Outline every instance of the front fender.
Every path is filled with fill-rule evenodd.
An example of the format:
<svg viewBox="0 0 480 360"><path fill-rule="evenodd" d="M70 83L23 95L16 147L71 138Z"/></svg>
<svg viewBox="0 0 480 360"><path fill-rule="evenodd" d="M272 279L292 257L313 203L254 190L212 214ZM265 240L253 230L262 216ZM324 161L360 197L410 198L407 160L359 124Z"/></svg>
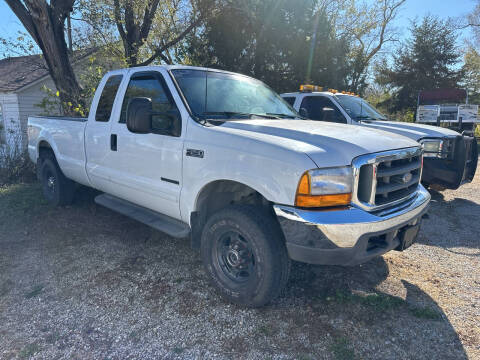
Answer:
<svg viewBox="0 0 480 360"><path fill-rule="evenodd" d="M260 155L254 155L244 152L223 149L223 151L217 152L205 151L205 159L184 157L183 182L180 198L180 209L182 218L185 222L190 223L190 214L196 210L198 198L204 188L213 182L223 180L236 182L249 187L261 194L267 200L278 204L293 205L298 182L305 171L316 166L305 154L300 154L304 157L293 161L284 161L266 158Z"/></svg>

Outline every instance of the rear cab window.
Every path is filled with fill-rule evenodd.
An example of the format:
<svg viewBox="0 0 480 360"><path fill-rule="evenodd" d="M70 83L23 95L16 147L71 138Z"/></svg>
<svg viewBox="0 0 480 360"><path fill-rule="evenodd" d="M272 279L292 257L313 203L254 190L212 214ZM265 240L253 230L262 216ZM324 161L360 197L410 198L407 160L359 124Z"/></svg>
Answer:
<svg viewBox="0 0 480 360"><path fill-rule="evenodd" d="M122 75L112 75L107 80L101 94L97 107L95 115L95 120L99 122L107 122L109 121L115 98L123 77Z"/></svg>

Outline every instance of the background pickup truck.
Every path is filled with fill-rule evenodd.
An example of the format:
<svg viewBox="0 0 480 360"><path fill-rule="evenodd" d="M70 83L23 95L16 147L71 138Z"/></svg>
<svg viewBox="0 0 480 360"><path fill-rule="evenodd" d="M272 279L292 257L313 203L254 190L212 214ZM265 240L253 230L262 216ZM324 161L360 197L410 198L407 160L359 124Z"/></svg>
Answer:
<svg viewBox="0 0 480 360"><path fill-rule="evenodd" d="M303 120L275 93L260 81L242 75L209 69L178 66L163 66L126 69L110 72L103 78L93 99L88 119L29 117L29 155L37 165L45 197L54 204L65 205L73 200L76 183L95 188L104 193L96 197L96 202L178 238L190 236L193 247L200 248L202 260L213 284L224 298L241 305L261 306L280 293L289 278L290 259L316 264L352 265L360 263L393 249L404 250L415 240L431 195L420 184L422 165L422 150L418 143L402 136L367 128L351 131L351 126Z"/></svg>
<svg viewBox="0 0 480 360"><path fill-rule="evenodd" d="M478 154L476 139L472 136L464 136L453 130L429 125L390 121L366 101L357 96L329 91L304 91L281 94L283 98L305 117L315 120L365 126L379 129L409 137L423 145L424 149L424 166L422 178L422 182L426 185L436 184L448 189L456 189L465 182L471 182L474 177L477 168Z"/></svg>

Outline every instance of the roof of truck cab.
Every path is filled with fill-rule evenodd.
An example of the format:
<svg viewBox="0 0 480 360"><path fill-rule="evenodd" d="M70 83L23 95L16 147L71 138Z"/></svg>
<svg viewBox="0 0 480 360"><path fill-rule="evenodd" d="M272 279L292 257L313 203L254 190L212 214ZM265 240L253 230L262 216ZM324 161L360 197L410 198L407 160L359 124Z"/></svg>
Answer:
<svg viewBox="0 0 480 360"><path fill-rule="evenodd" d="M338 95L349 95L347 94L340 94L342 93L335 94L331 92L325 91L321 91L323 92L298 92L282 93L281 96L289 96L308 95L331 95L329 96Z"/></svg>
<svg viewBox="0 0 480 360"><path fill-rule="evenodd" d="M163 68L168 71L173 70L183 69L188 70L198 70L203 71L218 72L230 74L235 75L239 75L258 80L248 75L243 74L229 71L220 69L204 67L193 66L185 65L153 65L151 66L145 66L128 68L125 70L136 70L156 68Z"/></svg>

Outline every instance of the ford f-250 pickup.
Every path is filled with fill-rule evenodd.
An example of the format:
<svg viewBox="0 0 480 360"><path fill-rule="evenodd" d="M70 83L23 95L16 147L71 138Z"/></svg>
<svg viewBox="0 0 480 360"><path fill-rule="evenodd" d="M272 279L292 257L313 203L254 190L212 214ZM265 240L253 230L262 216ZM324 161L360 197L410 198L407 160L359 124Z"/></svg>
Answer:
<svg viewBox="0 0 480 360"><path fill-rule="evenodd" d="M279 294L288 279L291 259L314 264L354 265L393 250L403 250L414 242L431 196L420 183L422 167L422 149L418 143L405 137L377 130L304 120L277 94L260 81L242 75L210 69L180 66L155 66L120 70L107 73L101 82L93 99L88 118L65 118L31 117L28 122L28 153L37 166L45 197L54 204L63 205L72 202L76 182L104 192L96 197L96 202L178 238L190 237L192 246L199 249L207 273L222 296L233 303L260 307Z"/></svg>
<svg viewBox="0 0 480 360"><path fill-rule="evenodd" d="M460 185L472 181L476 171L478 158L477 143L474 137L463 135L455 131L445 128L422 124L390 121L370 104L361 98L347 93L341 93L334 90L322 91L317 87L306 85L302 86L303 91L281 94L293 107L303 115L313 120L341 123L375 128L405 136L419 142L424 148L424 167L422 175L422 182L426 185L437 185L444 188L457 189Z"/></svg>

